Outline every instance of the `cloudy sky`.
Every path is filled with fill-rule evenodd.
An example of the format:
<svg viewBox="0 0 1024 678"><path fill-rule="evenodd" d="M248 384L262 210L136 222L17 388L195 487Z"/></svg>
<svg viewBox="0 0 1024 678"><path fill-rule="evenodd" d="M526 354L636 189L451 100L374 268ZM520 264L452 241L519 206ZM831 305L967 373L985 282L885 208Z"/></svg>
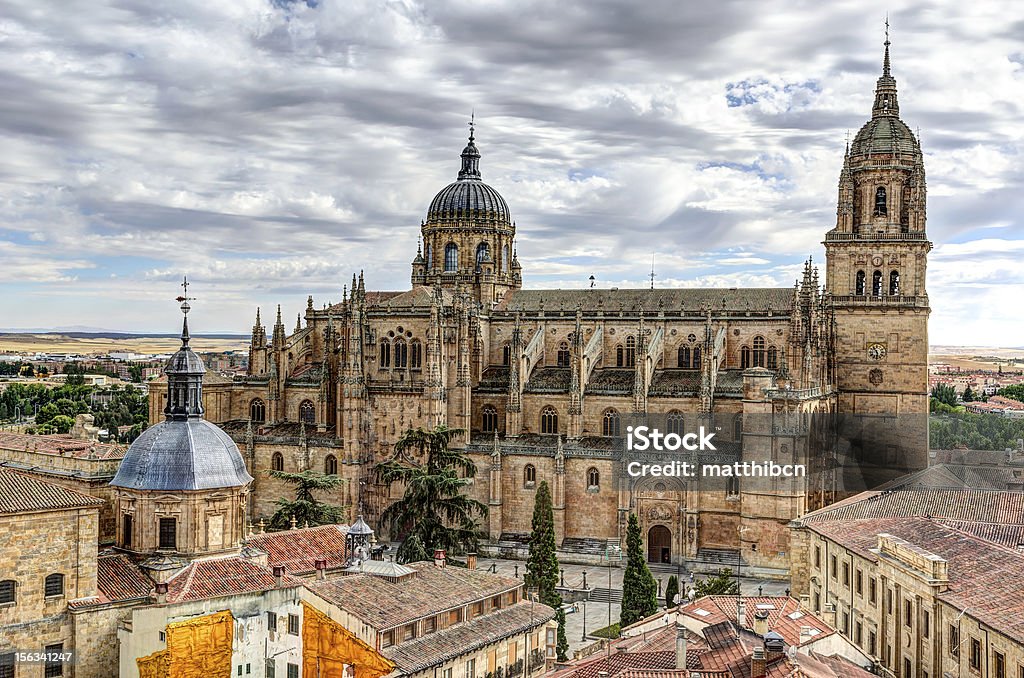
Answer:
<svg viewBox="0 0 1024 678"><path fill-rule="evenodd" d="M456 176L471 109L476 113L484 179L503 193L517 221L520 259L527 287L584 286L591 274L604 286L646 286L654 254L658 286L789 286L807 255L822 260L821 235L834 225L836 187L846 135L866 122L881 61L884 13L889 12L902 118L922 135L929 189L931 343L1024 346L1020 306L1024 283L1023 191L1024 21L1013 2L716 2L577 0L231 0L0 1L0 327L88 326L135 331L174 331L176 284L184 273L195 283L195 331L248 331L256 309L284 305L289 326L311 293L317 305L340 299L342 286L361 268L371 289L406 288L420 221L433 194Z"/></svg>

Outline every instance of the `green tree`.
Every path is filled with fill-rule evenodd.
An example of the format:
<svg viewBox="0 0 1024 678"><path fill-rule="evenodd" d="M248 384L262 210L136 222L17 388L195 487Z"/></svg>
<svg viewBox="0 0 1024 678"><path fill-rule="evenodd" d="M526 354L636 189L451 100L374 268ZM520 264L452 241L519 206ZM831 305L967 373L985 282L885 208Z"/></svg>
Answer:
<svg viewBox="0 0 1024 678"><path fill-rule="evenodd" d="M697 598L713 595L739 595L740 591L739 583L734 579L731 571L726 568L722 568L715 576L696 582L694 587Z"/></svg>
<svg viewBox="0 0 1024 678"><path fill-rule="evenodd" d="M270 527L276 529L285 529L291 526L291 520L293 516L298 526L304 526L307 522L310 526L339 523L343 518L343 508L317 500L313 492L335 489L343 480L341 476L322 474L308 470L298 473L270 470L268 475L295 485L295 501L280 498L276 500L278 509L271 518Z"/></svg>
<svg viewBox="0 0 1024 678"><path fill-rule="evenodd" d="M476 466L465 453L450 448L451 441L465 431L441 425L431 430L420 428L407 430L395 444L395 457L376 466L374 470L377 481L389 488L397 482L405 487L403 497L381 512L381 523L393 538L402 534L418 536L428 554L440 548L452 553L463 553L476 549L478 530L477 517L487 516L487 506L461 493L476 474ZM400 561L405 557L407 537L396 554Z"/></svg>
<svg viewBox="0 0 1024 678"><path fill-rule="evenodd" d="M674 600L676 595L679 593L679 582L676 575L671 575L666 585L665 594L666 608L671 608L676 604Z"/></svg>
<svg viewBox="0 0 1024 678"><path fill-rule="evenodd" d="M1024 384L1016 384L1008 386L1000 388L997 394L1001 396L1021 401L1024 401Z"/></svg>
<svg viewBox="0 0 1024 678"><path fill-rule="evenodd" d="M524 583L527 588L537 588L539 602L557 609L562 603L561 597L556 590L559 580L559 565L556 552L552 500L547 481L541 481L536 491L529 546L529 550Z"/></svg>
<svg viewBox="0 0 1024 678"><path fill-rule="evenodd" d="M638 519L635 514L630 514L627 530L627 564L623 579L623 591L621 607L620 626L625 627L655 613L658 607L657 598L657 584L646 563L642 548L642 541Z"/></svg>
<svg viewBox="0 0 1024 678"><path fill-rule="evenodd" d="M397 560L401 564L431 560L432 555L428 554L419 536L413 534L406 539L402 544L397 553Z"/></svg>
<svg viewBox="0 0 1024 678"><path fill-rule="evenodd" d="M977 396L969 386L965 388L965 389L960 399L964 402L972 402L977 400Z"/></svg>
<svg viewBox="0 0 1024 678"><path fill-rule="evenodd" d="M54 417L50 420L49 425L54 429L56 433L65 434L69 433L74 424L74 418L61 414Z"/></svg>
<svg viewBox="0 0 1024 678"><path fill-rule="evenodd" d="M931 397L936 399L940 402L952 407L956 407L959 403L955 390L951 384L939 383L932 388Z"/></svg>
<svg viewBox="0 0 1024 678"><path fill-rule="evenodd" d="M566 616L563 608L560 605L556 610L557 633L556 642L556 660L560 662L567 661L569 645L567 640L565 628L566 624Z"/></svg>

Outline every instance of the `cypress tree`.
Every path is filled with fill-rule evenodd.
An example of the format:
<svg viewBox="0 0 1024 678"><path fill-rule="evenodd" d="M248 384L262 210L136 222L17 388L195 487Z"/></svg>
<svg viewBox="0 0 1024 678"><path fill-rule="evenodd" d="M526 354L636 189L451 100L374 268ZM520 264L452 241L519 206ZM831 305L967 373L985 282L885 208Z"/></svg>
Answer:
<svg viewBox="0 0 1024 678"><path fill-rule="evenodd" d="M630 514L627 531L627 564L623 579L623 591L620 620L620 627L623 628L655 613L658 607L657 596L657 584L645 561L642 550L642 542L639 524L636 514Z"/></svg>
<svg viewBox="0 0 1024 678"><path fill-rule="evenodd" d="M557 559L554 530L552 501L547 481L541 481L536 492L528 559L524 581L527 588L538 588L539 602L557 609L562 603L560 595L556 591L559 579L559 565Z"/></svg>
<svg viewBox="0 0 1024 678"><path fill-rule="evenodd" d="M557 630L556 649L556 660L562 662L568 660L568 651L569 647L566 635L565 628L566 621L565 612L560 606L556 613L556 619L558 626Z"/></svg>
<svg viewBox="0 0 1024 678"><path fill-rule="evenodd" d="M679 592L679 583L676 575L671 575L666 585L665 596L666 608L670 608L675 605L674 598Z"/></svg>

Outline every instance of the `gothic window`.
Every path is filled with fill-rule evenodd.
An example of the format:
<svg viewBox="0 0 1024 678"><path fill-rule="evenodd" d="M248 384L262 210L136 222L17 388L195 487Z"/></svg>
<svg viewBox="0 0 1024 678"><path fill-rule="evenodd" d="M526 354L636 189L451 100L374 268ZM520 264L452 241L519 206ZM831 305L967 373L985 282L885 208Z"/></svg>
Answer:
<svg viewBox="0 0 1024 678"><path fill-rule="evenodd" d="M384 340L380 342L379 359L380 368L389 368L391 364L391 346L390 342Z"/></svg>
<svg viewBox="0 0 1024 678"><path fill-rule="evenodd" d="M557 353L557 367L570 367L570 355L568 343L563 341L559 345Z"/></svg>
<svg viewBox="0 0 1024 678"><path fill-rule="evenodd" d="M458 267L458 246L453 243L448 243L445 248L444 269L445 272L455 272Z"/></svg>
<svg viewBox="0 0 1024 678"><path fill-rule="evenodd" d="M753 341L753 366L758 367L765 367L765 351L766 343L764 337L760 336L756 336Z"/></svg>
<svg viewBox="0 0 1024 678"><path fill-rule="evenodd" d="M881 271L876 270L873 274L872 281L872 295L878 297L882 295L882 275Z"/></svg>
<svg viewBox="0 0 1024 678"><path fill-rule="evenodd" d="M433 270L432 249L431 244L427 244L425 248L425 256L426 266L427 270Z"/></svg>
<svg viewBox="0 0 1024 678"><path fill-rule="evenodd" d="M900 293L900 275L898 271L894 270L890 272L889 289L889 295L894 296L898 296Z"/></svg>
<svg viewBox="0 0 1024 678"><path fill-rule="evenodd" d="M509 269L509 249L508 245L504 245L502 249L502 253L501 264L502 272L507 272Z"/></svg>
<svg viewBox="0 0 1024 678"><path fill-rule="evenodd" d="M404 368L408 367L408 346L403 339L400 338L395 341L393 348L394 367L399 368Z"/></svg>
<svg viewBox="0 0 1024 678"><path fill-rule="evenodd" d="M531 464L527 464L524 468L524 486L531 487L535 484L536 480L536 467Z"/></svg>
<svg viewBox="0 0 1024 678"><path fill-rule="evenodd" d="M413 340L410 345L410 367L413 369L422 369L422 344L417 340Z"/></svg>
<svg viewBox="0 0 1024 678"><path fill-rule="evenodd" d="M742 346L740 352L740 357L741 369L748 369L751 365L751 359L750 348L747 346Z"/></svg>
<svg viewBox="0 0 1024 678"><path fill-rule="evenodd" d="M767 358L766 367L771 370L776 370L778 367L778 352L776 347L772 346L768 348L767 354Z"/></svg>
<svg viewBox="0 0 1024 678"><path fill-rule="evenodd" d="M495 407L491 405L485 405L482 409L482 431L486 433L494 433L497 429L497 411Z"/></svg>
<svg viewBox="0 0 1024 678"><path fill-rule="evenodd" d="M874 216L883 216L887 215L887 202L886 189L883 187L877 187L875 194L875 199Z"/></svg>
<svg viewBox="0 0 1024 678"><path fill-rule="evenodd" d="M680 368L690 368L690 350L688 346L680 346L677 352L677 366Z"/></svg>
<svg viewBox="0 0 1024 678"><path fill-rule="evenodd" d="M693 358L692 367L695 369L700 369L701 365L701 351L700 347L694 347L693 352Z"/></svg>
<svg viewBox="0 0 1024 678"><path fill-rule="evenodd" d="M502 349L502 364L508 367L511 363L511 348L510 344L505 344Z"/></svg>
<svg viewBox="0 0 1024 678"><path fill-rule="evenodd" d="M327 475L338 475L338 461L336 455L330 454L325 458L324 469L324 473Z"/></svg>
<svg viewBox="0 0 1024 678"><path fill-rule="evenodd" d="M545 406L541 412L541 433L550 434L558 433L558 415L556 410L550 406Z"/></svg>
<svg viewBox="0 0 1024 678"><path fill-rule="evenodd" d="M266 417L265 412L265 404L261 399L257 398L250 401L250 419L255 422L264 422Z"/></svg>
<svg viewBox="0 0 1024 678"><path fill-rule="evenodd" d="M592 467L587 470L587 483L588 489L598 489L600 486L600 476L599 472L596 468Z"/></svg>
<svg viewBox="0 0 1024 678"><path fill-rule="evenodd" d="M625 367L634 367L636 358L636 339L632 336L626 337L625 348Z"/></svg>
<svg viewBox="0 0 1024 678"><path fill-rule="evenodd" d="M616 367L623 367L625 363L625 358L624 349L621 344L616 346Z"/></svg>
<svg viewBox="0 0 1024 678"><path fill-rule="evenodd" d="M489 258L489 245L485 242L480 242L476 250L476 260L477 266L484 262L485 259Z"/></svg>
<svg viewBox="0 0 1024 678"><path fill-rule="evenodd" d="M15 580L5 580L0 582L0 604L11 603L15 602L16 598L15 593Z"/></svg>
<svg viewBox="0 0 1024 678"><path fill-rule="evenodd" d="M667 417L667 433L674 433L678 435L683 435L684 427L684 417L682 413L677 411L671 411Z"/></svg>
<svg viewBox="0 0 1024 678"><path fill-rule="evenodd" d="M275 452L272 456L271 465L272 469L276 471L284 471L284 463L283 456L280 452Z"/></svg>
<svg viewBox="0 0 1024 678"><path fill-rule="evenodd" d="M64 575L60 573L54 573L47 576L44 581L44 597L59 596L64 594Z"/></svg>
<svg viewBox="0 0 1024 678"><path fill-rule="evenodd" d="M158 525L158 540L159 548L164 549L176 549L176 518L160 518Z"/></svg>
<svg viewBox="0 0 1024 678"><path fill-rule="evenodd" d="M861 270L856 273L855 295L862 296L866 294L866 276L865 271Z"/></svg>
<svg viewBox="0 0 1024 678"><path fill-rule="evenodd" d="M299 408L299 421L308 424L316 424L316 414L315 407L312 401L308 400L301 401Z"/></svg>
<svg viewBox="0 0 1024 678"><path fill-rule="evenodd" d="M618 412L613 409L609 409L604 412L602 423L602 435L606 437L616 437L620 435L620 417Z"/></svg>

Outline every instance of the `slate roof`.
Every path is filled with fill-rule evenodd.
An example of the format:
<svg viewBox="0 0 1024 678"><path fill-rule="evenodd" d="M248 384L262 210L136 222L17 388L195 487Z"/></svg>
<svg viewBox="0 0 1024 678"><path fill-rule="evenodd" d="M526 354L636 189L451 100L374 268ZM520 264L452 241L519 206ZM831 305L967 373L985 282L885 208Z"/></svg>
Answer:
<svg viewBox="0 0 1024 678"><path fill-rule="evenodd" d="M77 439L65 434L55 435L35 435L7 432L0 432L0 449L4 449L21 452L27 451L45 454L83 459L114 460L123 458L127 446Z"/></svg>
<svg viewBox="0 0 1024 678"><path fill-rule="evenodd" d="M566 393L570 390L572 373L571 368L563 367L537 367L533 372L524 389L525 392L540 393Z"/></svg>
<svg viewBox="0 0 1024 678"><path fill-rule="evenodd" d="M877 555L869 549L877 548L878 534L885 533L894 535L947 561L949 585L947 590L936 595L942 600L976 618L993 628L1024 643L1024 590L1020 583L1024 578L1024 554L1012 549L997 545L928 518L878 518L872 519L809 523L809 528L835 542L856 551L867 560L877 561Z"/></svg>
<svg viewBox="0 0 1024 678"><path fill-rule="evenodd" d="M574 311L579 303L585 313L601 310L608 314L620 312L637 313L642 309L645 313L655 313L661 308L667 312L680 310L698 313L707 305L714 311L759 312L770 310L774 313L783 314L789 313L793 299L793 288L666 288L653 290L644 288L614 289L597 289L515 290L508 292L496 307L496 311L520 311L533 312L541 310L552 312L561 310Z"/></svg>
<svg viewBox="0 0 1024 678"><path fill-rule="evenodd" d="M167 596L168 602L178 602L199 600L269 590L277 586L271 570L256 563L236 556L232 557L193 561L169 581ZM286 575L283 580L283 587L292 587L301 585L299 581Z"/></svg>
<svg viewBox="0 0 1024 678"><path fill-rule="evenodd" d="M11 470L0 468L0 514L15 514L29 512L83 508L98 508L104 504L103 500Z"/></svg>
<svg viewBox="0 0 1024 678"><path fill-rule="evenodd" d="M631 394L635 379L635 373L633 368L606 368L602 369L594 369L586 385L585 394L626 395Z"/></svg>
<svg viewBox="0 0 1024 678"><path fill-rule="evenodd" d="M487 367L481 375L480 381L476 390L500 391L503 392L507 391L510 379L510 371L508 367Z"/></svg>
<svg viewBox="0 0 1024 678"><path fill-rule="evenodd" d="M377 630L386 630L434 614L519 588L522 580L490 574L480 570L472 570L451 566L440 568L428 561L406 564L417 572L396 582L366 574L344 575L307 583L308 587L324 598L355 615Z"/></svg>
<svg viewBox="0 0 1024 678"><path fill-rule="evenodd" d="M407 675L444 662L495 642L519 634L543 624L554 618L555 610L542 604L520 601L514 605L484 615L428 635L381 650L382 654L397 665L398 670Z"/></svg>
<svg viewBox="0 0 1024 678"><path fill-rule="evenodd" d="M345 564L345 536L347 532L347 526L339 525L326 525L278 532L250 535L245 541L245 545L257 548L267 553L269 566L283 565L288 573L298 574L315 572L315 561L319 559L327 560L327 569L343 568Z"/></svg>

